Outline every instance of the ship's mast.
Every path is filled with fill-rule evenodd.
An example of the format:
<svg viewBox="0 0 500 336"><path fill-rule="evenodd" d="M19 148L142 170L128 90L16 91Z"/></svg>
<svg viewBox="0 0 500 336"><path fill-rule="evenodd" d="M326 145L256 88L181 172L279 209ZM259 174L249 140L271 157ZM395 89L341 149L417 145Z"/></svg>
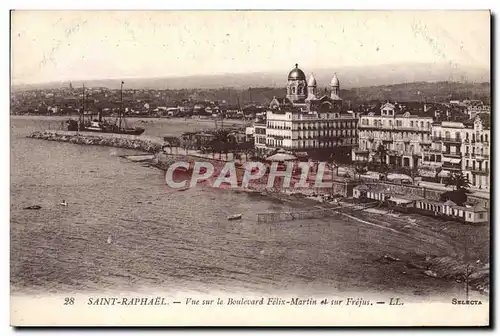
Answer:
<svg viewBox="0 0 500 336"><path fill-rule="evenodd" d="M82 88L82 109L80 113L78 127L80 131L82 127L84 122L85 103L85 86L83 83Z"/></svg>
<svg viewBox="0 0 500 336"><path fill-rule="evenodd" d="M221 112L221 127L223 131L224 129L224 113L223 111L219 111Z"/></svg>
<svg viewBox="0 0 500 336"><path fill-rule="evenodd" d="M123 86L124 82L122 81L121 80L120 97L120 111L119 126L120 131L122 127L123 107Z"/></svg>

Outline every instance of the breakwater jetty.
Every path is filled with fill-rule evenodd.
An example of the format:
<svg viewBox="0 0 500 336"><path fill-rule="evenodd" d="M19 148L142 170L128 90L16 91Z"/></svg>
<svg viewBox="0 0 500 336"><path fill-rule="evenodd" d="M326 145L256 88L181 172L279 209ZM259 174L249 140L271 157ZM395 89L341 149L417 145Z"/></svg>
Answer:
<svg viewBox="0 0 500 336"><path fill-rule="evenodd" d="M147 137L130 135L106 133L101 133L81 132L79 133L67 131L35 131L28 136L29 138L72 143L73 144L85 145L106 146L139 150L150 153L158 153L162 148L163 140L160 138Z"/></svg>

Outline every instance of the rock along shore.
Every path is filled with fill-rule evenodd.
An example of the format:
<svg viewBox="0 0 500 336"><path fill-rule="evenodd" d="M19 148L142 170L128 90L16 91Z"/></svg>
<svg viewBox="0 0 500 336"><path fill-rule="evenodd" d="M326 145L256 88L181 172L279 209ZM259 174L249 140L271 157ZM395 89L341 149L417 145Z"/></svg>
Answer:
<svg viewBox="0 0 500 336"><path fill-rule="evenodd" d="M160 151L162 147L162 143L159 141L155 141L150 139L138 138L136 136L118 135L109 136L110 134L106 136L97 135L79 134L74 133L70 134L64 131L60 132L48 131L36 131L27 136L30 138L52 141L66 142L75 144L84 145L107 146L120 148L133 149L151 153L156 153Z"/></svg>

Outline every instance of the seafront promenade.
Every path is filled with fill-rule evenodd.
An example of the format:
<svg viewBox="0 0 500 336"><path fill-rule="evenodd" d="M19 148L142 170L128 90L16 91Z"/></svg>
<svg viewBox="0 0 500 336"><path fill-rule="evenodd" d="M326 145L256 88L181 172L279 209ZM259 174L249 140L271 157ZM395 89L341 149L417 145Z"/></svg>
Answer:
<svg viewBox="0 0 500 336"><path fill-rule="evenodd" d="M33 132L27 137L40 140L67 142L80 145L107 146L121 148L132 149L154 154L155 157L152 163L159 168L164 169L168 168L168 165L176 160L199 160L222 163L233 161L242 164L246 163L243 158L236 159L232 153L223 154L215 153L203 153L198 150L189 149L178 147L166 147L163 138L158 136L141 136L106 133L78 132L45 130ZM425 182L420 182L418 186L409 185L405 186L387 182L381 182L377 181L377 183L386 185L389 188L404 189L403 192L410 192L414 189L419 193L437 195L451 188L441 184ZM324 180L330 180L334 182L334 186L339 185L335 192L341 190L340 194L347 196L347 190L344 186L346 179L339 176L334 176L329 168L325 172ZM489 202L489 193L484 191L472 190L471 197ZM267 190L263 184L261 188L257 188L261 191ZM364 182L358 181L359 184Z"/></svg>

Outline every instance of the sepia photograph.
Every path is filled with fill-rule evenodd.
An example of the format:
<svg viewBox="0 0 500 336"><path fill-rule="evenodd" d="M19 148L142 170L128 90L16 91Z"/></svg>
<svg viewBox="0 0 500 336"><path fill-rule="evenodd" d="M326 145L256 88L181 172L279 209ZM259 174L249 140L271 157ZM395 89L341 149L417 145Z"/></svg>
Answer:
<svg viewBox="0 0 500 336"><path fill-rule="evenodd" d="M492 172L491 63L491 13L487 10L344 11L322 10L159 10L153 11L11 10L10 23L10 324L16 326L490 326L491 176Z"/></svg>

